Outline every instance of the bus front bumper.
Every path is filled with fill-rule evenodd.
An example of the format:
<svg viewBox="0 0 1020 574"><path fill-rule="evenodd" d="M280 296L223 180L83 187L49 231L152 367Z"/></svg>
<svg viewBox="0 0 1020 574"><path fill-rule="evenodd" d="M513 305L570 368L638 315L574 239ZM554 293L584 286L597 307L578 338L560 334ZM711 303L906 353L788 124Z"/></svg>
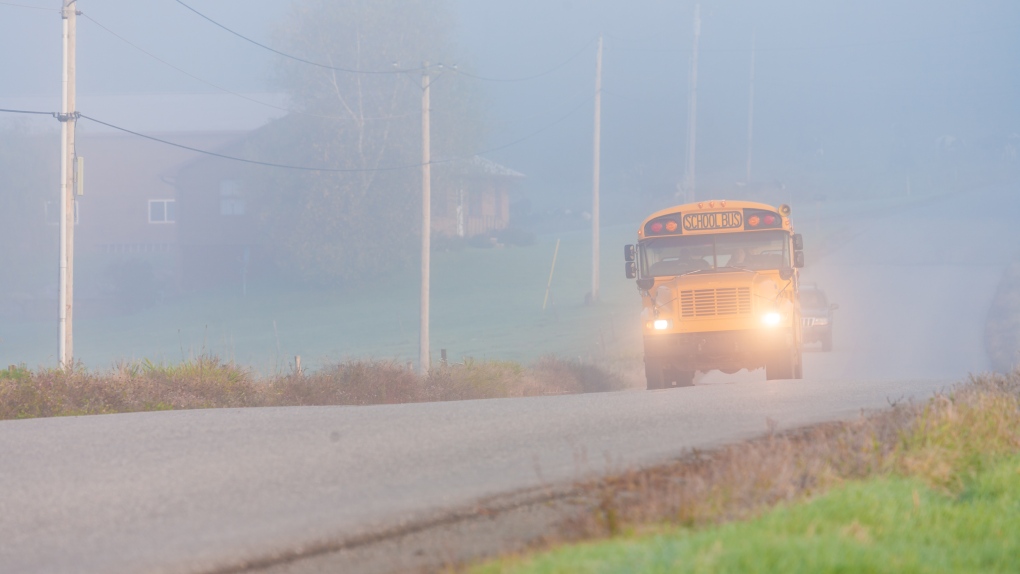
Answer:
<svg viewBox="0 0 1020 574"><path fill-rule="evenodd" d="M795 343L792 331L787 328L776 328L690 333L644 335L645 361L651 360L671 364L682 370L698 370L703 371L718 369L727 372L735 372L743 368L752 369L764 366L768 357L775 353L792 347Z"/></svg>

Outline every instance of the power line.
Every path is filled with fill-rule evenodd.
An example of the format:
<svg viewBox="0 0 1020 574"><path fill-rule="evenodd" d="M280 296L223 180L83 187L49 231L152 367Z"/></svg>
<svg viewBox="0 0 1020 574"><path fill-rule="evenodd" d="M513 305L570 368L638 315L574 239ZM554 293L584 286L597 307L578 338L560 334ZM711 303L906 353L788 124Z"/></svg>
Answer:
<svg viewBox="0 0 1020 574"><path fill-rule="evenodd" d="M421 67L408 69L378 70L360 70L329 65L301 58L281 51L259 42L241 34L209 17L180 0L174 0L179 4L207 21L229 33L245 41L289 59L304 63L310 65L326 69L350 73L371 74L403 74L403 73L420 71L425 69Z"/></svg>
<svg viewBox="0 0 1020 574"><path fill-rule="evenodd" d="M49 11L60 12L60 9L45 7L30 5L0 1L0 5L4 5L8 6L41 10Z"/></svg>
<svg viewBox="0 0 1020 574"><path fill-rule="evenodd" d="M234 91L199 77L161 58L132 42L84 13L79 14L103 30L128 45L155 60L199 82L218 90L256 104L290 113L326 119L341 120L347 120L351 118L302 111L280 106L259 100ZM366 120L387 120L407 117L407 115L397 115L397 116L362 118Z"/></svg>
<svg viewBox="0 0 1020 574"><path fill-rule="evenodd" d="M59 115L55 112L35 111L27 110L5 109L0 109L0 112L8 113L25 114L46 115L55 116Z"/></svg>
<svg viewBox="0 0 1020 574"><path fill-rule="evenodd" d="M245 163L270 167L303 171L313 171L339 173L385 172L419 168L424 167L424 163L409 164L376 168L333 168L301 166L254 160L227 155L177 143L138 132L112 124L84 114L79 114L80 118L88 120L121 132L159 143L218 158ZM567 119L588 102L582 101L568 112L538 130L520 138L498 146L477 152L473 156L482 155L511 147L543 133ZM468 159L468 157L455 157L445 159L431 160L428 165L451 163ZM28 113L42 113L47 114L47 112L24 112Z"/></svg>
<svg viewBox="0 0 1020 574"><path fill-rule="evenodd" d="M322 68L350 73L371 74L398 74L422 71L425 67L395 69L391 70L360 70L335 66L313 61L286 53L252 39L224 25L199 11L180 0L174 0L179 4L212 24L245 41L264 49L289 59ZM542 77L553 73L571 62L581 55L594 40L594 38L586 43L580 50L563 62L543 72L527 76L515 78L502 78L482 76L459 70L455 68L448 68L463 76L479 80L497 82L517 82L526 81Z"/></svg>
<svg viewBox="0 0 1020 574"><path fill-rule="evenodd" d="M167 140L144 134L97 119L81 113L80 117L113 129L152 141L210 156L228 160L271 167L305 171L336 172L364 172L393 171L417 167L421 167L421 164L375 168L332 168L299 166L252 160L205 150L173 142Z"/></svg>

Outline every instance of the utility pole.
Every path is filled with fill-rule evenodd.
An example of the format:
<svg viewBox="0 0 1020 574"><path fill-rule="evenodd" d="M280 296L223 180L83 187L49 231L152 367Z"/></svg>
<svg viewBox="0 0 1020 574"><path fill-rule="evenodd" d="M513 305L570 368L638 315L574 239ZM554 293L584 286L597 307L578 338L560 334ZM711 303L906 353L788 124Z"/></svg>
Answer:
<svg viewBox="0 0 1020 574"><path fill-rule="evenodd" d="M423 376L428 374L430 366L429 327L429 309L430 261L430 188L431 179L430 170L430 82L427 63L423 63L422 84L423 93L422 99L422 232L420 314L420 329L419 372Z"/></svg>
<svg viewBox="0 0 1020 574"><path fill-rule="evenodd" d="M601 114L602 64L603 38L600 33L597 47L595 96L594 111L594 149L593 164L594 168L593 177L592 240L592 278L591 303L599 302L600 280L600 204L600 146Z"/></svg>
<svg viewBox="0 0 1020 574"><path fill-rule="evenodd" d="M693 50L691 60L689 89L688 124L688 135L687 182L687 201L692 203L695 199L695 162L697 107L697 83L698 55L700 31L700 4L696 4L695 7L693 27L694 31Z"/></svg>
<svg viewBox="0 0 1020 574"><path fill-rule="evenodd" d="M746 176L745 183L750 186L751 178L753 131L754 99L755 58L756 50L756 41L755 34L753 31L752 36L751 63L750 68L749 95L748 129L747 142L747 157Z"/></svg>
<svg viewBox="0 0 1020 574"><path fill-rule="evenodd" d="M75 213L74 174L76 107L75 100L76 0L62 0L62 10L63 62L61 111L58 117L61 123L61 159L60 218L58 318L58 360L60 368L67 369L73 365L73 258Z"/></svg>

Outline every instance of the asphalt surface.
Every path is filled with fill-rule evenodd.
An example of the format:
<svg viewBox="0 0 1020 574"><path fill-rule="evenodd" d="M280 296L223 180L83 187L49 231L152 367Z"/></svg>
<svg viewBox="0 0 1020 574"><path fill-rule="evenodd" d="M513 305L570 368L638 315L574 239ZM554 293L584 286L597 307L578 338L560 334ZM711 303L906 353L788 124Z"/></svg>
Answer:
<svg viewBox="0 0 1020 574"><path fill-rule="evenodd" d="M1014 203L994 217L978 207L994 199L1014 196L1013 190L999 187L915 208L907 218L867 219L851 243L809 266L803 277L818 282L839 305L833 353L807 352L804 380L766 382L761 372L703 376L695 388L501 400L366 407L321 407L167 412L0 422L0 572L187 572L214 571L411 522L497 494L567 482L590 475L666 460L694 447L706 448L762 434L773 423L781 429L858 415L861 409L883 408L892 401L926 397L968 374L987 369L981 338L986 310L1002 269L1020 239L1011 224Z"/></svg>
<svg viewBox="0 0 1020 574"><path fill-rule="evenodd" d="M0 476L0 572L185 572L207 570L333 538L351 537L388 524L422 517L429 511L468 504L474 499L511 490L576 479L589 472L610 471L667 458L691 447L707 447L763 433L770 418L784 428L855 414L862 408L879 408L902 396L924 396L943 385L935 381L851 382L837 386L808 380L707 386L678 390L392 406L189 411L3 422L0 426L4 470Z"/></svg>

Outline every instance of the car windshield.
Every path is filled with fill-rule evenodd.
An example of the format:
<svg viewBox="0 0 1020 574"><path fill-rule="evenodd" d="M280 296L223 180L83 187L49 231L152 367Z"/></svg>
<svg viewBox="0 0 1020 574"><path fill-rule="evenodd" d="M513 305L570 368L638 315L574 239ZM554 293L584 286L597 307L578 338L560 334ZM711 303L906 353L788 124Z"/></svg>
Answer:
<svg viewBox="0 0 1020 574"><path fill-rule="evenodd" d="M821 291L810 289L800 289L799 297L802 307L808 308L819 309L827 307L828 303L825 294Z"/></svg>
<svg viewBox="0 0 1020 574"><path fill-rule="evenodd" d="M789 236L786 231L772 231L652 238L641 243L642 276L672 276L697 271L727 270L732 268L754 270L776 269L789 267Z"/></svg>

